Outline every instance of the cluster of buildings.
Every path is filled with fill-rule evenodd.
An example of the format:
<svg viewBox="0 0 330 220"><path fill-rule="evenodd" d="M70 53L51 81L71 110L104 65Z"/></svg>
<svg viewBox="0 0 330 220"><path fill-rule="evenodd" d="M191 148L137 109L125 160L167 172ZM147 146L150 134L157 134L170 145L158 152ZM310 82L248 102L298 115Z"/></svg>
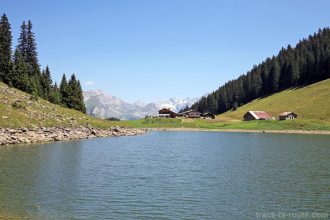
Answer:
<svg viewBox="0 0 330 220"><path fill-rule="evenodd" d="M160 110L159 109L159 113L158 117L161 118L175 118L179 117L190 118L198 118L211 119L215 119L215 115L209 112L205 113L201 113L196 110L189 110L184 112L178 113L175 112L170 110L169 108L164 108Z"/></svg>
<svg viewBox="0 0 330 220"><path fill-rule="evenodd" d="M267 112L263 111L248 111L243 117L244 121L257 120L274 120L275 118L269 115ZM279 120L292 120L297 118L299 116L293 112L282 112L278 117Z"/></svg>
<svg viewBox="0 0 330 220"><path fill-rule="evenodd" d="M178 113L177 113L173 111L168 108L159 109L158 116L146 116L146 118L198 118L211 119L215 119L215 115L209 112L203 113L201 113L196 110L189 110L184 112ZM264 111L249 111L244 114L243 119L244 121L259 120L275 120L275 117L273 117L266 112ZM279 120L291 120L295 119L299 116L293 112L282 112L278 117Z"/></svg>

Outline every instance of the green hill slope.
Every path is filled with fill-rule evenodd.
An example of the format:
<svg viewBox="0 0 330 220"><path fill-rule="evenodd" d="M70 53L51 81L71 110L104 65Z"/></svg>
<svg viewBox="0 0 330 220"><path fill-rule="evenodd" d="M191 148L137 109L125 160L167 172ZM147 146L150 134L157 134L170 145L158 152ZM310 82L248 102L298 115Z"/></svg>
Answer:
<svg viewBox="0 0 330 220"><path fill-rule="evenodd" d="M95 127L103 128L107 128L113 125L109 121L98 119L88 116L78 111L62 107L48 102L40 98L36 100L31 99L31 95L16 89L8 87L6 84L0 83L0 128L8 128L31 127L44 127L59 126L68 127L85 126L88 124Z"/></svg>
<svg viewBox="0 0 330 220"><path fill-rule="evenodd" d="M223 114L219 115L219 117L228 120L242 120L243 115L250 110L263 110L267 112L272 116L277 118L280 113L286 111L292 111L298 114L298 119L328 122L330 123L330 79L329 79L305 87L286 90L261 99L257 99L247 104L240 107L235 111L229 111Z"/></svg>
<svg viewBox="0 0 330 220"><path fill-rule="evenodd" d="M235 111L228 111L225 113L218 115L215 120L195 119L143 119L129 122L132 127L151 127L174 128L190 128L213 129L219 129L224 130L228 129L241 130L291 130L314 131L330 131L330 79L329 79L305 87L286 90L264 98L257 99L240 107ZM298 114L298 119L285 121L273 120L262 121L258 120L252 121L243 121L243 115L250 110L264 110L274 117L277 118L280 113L286 111L292 111Z"/></svg>
<svg viewBox="0 0 330 220"><path fill-rule="evenodd" d="M235 111L229 111L223 114L217 116L216 120L194 119L143 119L131 121L126 121L112 122L88 116L78 111L61 107L40 99L36 101L30 100L31 95L10 87L0 82L0 128L37 127L48 127L57 126L68 127L85 126L89 124L94 127L103 128L107 128L117 125L129 127L146 128L150 127L157 128L191 128L214 129L235 129L258 130L330 130L330 79L301 88L286 90L261 99L257 99L247 104L240 107ZM242 120L243 115L250 110L263 110L275 117L281 112L286 111L292 111L298 114L298 119L293 121L280 121L276 120L262 121L252 121L246 122Z"/></svg>

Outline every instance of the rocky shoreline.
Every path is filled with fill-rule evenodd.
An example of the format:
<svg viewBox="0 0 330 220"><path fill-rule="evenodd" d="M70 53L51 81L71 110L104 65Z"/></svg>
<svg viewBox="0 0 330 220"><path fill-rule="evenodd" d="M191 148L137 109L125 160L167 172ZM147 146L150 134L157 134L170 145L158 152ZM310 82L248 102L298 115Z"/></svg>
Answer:
<svg viewBox="0 0 330 220"><path fill-rule="evenodd" d="M23 144L53 142L69 140L94 138L103 137L129 136L141 135L146 133L146 129L142 129L122 128L118 126L113 128L107 129L100 129L92 127L72 127L74 128L57 127L43 128L45 127L37 128L22 128L18 129L4 128L0 128L0 145Z"/></svg>

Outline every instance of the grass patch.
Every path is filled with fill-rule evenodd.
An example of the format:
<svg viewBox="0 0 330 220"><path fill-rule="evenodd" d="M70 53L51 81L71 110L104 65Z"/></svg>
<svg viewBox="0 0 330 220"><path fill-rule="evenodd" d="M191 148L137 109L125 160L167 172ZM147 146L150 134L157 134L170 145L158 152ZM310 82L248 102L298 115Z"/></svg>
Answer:
<svg viewBox="0 0 330 220"><path fill-rule="evenodd" d="M220 119L225 120L231 121L236 120L242 120L243 115L250 110L263 110L267 112L271 115L277 118L280 113L287 111L292 111L298 114L298 121L302 120L304 122L309 120L312 125L314 120L314 122L330 122L330 103L329 99L330 91L330 79L328 79L305 87L299 88L294 88L283 91L264 98L257 99L247 104L240 107L235 111L229 111L225 113L218 116Z"/></svg>
<svg viewBox="0 0 330 220"><path fill-rule="evenodd" d="M195 119L185 120L187 119L139 119L141 120L127 121L120 121L119 125L130 127L141 128L190 128L213 129L232 129L255 130L315 130L326 131L330 130L330 123L310 120L305 120L283 121L273 120L261 121L257 120L253 121L225 121L217 120Z"/></svg>
<svg viewBox="0 0 330 220"><path fill-rule="evenodd" d="M0 127L10 128L29 127L50 127L59 126L72 127L89 125L100 128L110 128L118 125L120 126L138 128L190 128L213 129L235 129L258 130L317 130L326 131L330 130L330 103L328 100L330 88L330 79L306 87L288 90L278 93L262 99L255 100L239 108L235 111L229 111L216 117L218 118L213 120L205 119L163 119L158 118L150 119L144 119L129 121L113 121L98 119L84 114L75 110L52 104L40 98L30 100L31 95L10 87L0 82ZM284 111L295 111L298 115L298 119L293 121L280 121L276 120L266 121L242 121L242 116L249 110L264 110L275 116ZM21 102L16 102L18 98Z"/></svg>

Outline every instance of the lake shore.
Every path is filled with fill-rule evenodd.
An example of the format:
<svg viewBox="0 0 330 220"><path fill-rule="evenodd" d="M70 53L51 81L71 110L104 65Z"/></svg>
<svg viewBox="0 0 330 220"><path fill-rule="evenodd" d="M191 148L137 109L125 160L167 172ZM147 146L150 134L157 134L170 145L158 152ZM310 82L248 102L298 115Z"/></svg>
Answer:
<svg viewBox="0 0 330 220"><path fill-rule="evenodd" d="M0 128L0 146L6 145L19 144L24 144L41 143L63 141L70 140L85 139L103 137L131 136L146 134L146 129L126 128L117 126L109 129L100 129L92 127L74 127L70 128L62 127L53 127L47 128L43 127L39 128L21 128L17 129L5 128Z"/></svg>
<svg viewBox="0 0 330 220"><path fill-rule="evenodd" d="M269 133L288 134L315 134L330 135L330 131L312 130L258 130L238 129L221 129L193 128L150 128L147 130L156 131L203 131L222 132L235 132L254 133Z"/></svg>
<svg viewBox="0 0 330 220"><path fill-rule="evenodd" d="M330 135L330 131L312 130L270 130L236 129L219 129L197 128L182 128L184 127L176 128L127 128L116 126L117 127L106 129L102 129L91 127L75 127L71 128L61 127L53 127L47 128L43 127L39 128L21 128L17 129L5 128L0 128L0 146L18 144L25 144L42 143L64 141L71 140L86 139L102 137L132 136L145 134L148 131L188 131L195 132L193 131L226 132L233 132L256 133L300 134L313 134Z"/></svg>

